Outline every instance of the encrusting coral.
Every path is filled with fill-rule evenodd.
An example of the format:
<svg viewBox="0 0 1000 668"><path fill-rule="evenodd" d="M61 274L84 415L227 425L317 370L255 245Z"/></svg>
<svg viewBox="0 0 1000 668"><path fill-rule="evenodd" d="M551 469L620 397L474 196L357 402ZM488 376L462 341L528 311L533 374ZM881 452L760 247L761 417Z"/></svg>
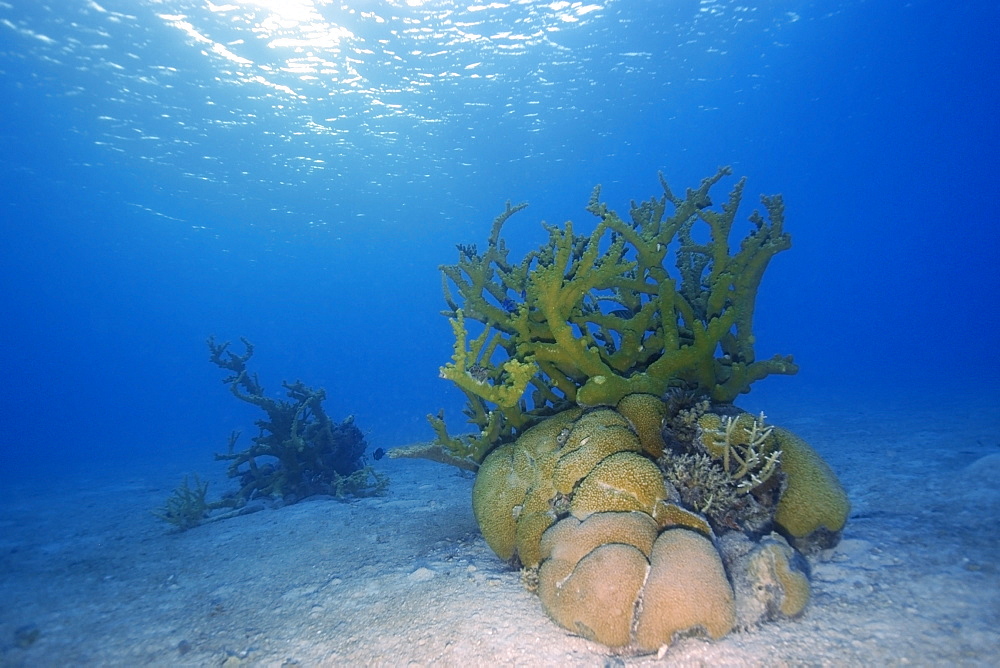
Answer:
<svg viewBox="0 0 1000 668"><path fill-rule="evenodd" d="M447 311L455 338L453 358L439 373L456 384L468 399L465 413L475 433L450 435L441 413L430 418L437 440L393 451L389 455L425 457L478 472L473 489L473 510L486 542L500 558L523 569L523 582L538 594L548 615L566 629L610 646L653 652L692 632L719 638L733 629L800 614L810 598L804 559L793 548L835 544L850 506L833 473L802 440L731 405L755 381L773 373L794 374L798 369L790 357L755 358L752 325L757 289L771 257L790 246L781 196L760 198L768 215L750 214L751 232L731 251L730 239L745 184L742 179L717 211L708 191L731 171L725 167L680 198L660 179L664 195L632 206L628 222L600 202L596 188L587 208L598 220L591 234L576 235L572 223L546 227L548 242L515 264L500 233L506 221L525 206L511 204L494 220L486 249L459 245L459 263L442 267Z"/></svg>

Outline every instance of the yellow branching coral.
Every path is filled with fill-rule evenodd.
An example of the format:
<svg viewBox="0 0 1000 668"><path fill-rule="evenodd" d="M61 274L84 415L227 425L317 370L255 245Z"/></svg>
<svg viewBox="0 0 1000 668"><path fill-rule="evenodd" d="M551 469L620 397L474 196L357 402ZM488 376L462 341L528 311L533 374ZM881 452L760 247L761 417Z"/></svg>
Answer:
<svg viewBox="0 0 1000 668"><path fill-rule="evenodd" d="M632 206L627 221L600 201L600 187L595 189L586 209L599 220L591 233L580 236L570 222L562 226L545 225L549 241L514 264L501 234L504 222L527 205L510 205L494 220L485 251L473 245L460 245L458 263L442 267L445 299L456 341L453 362L441 368L441 376L455 382L468 398L467 417L483 433L492 419L497 442L508 441L543 418L573 406L615 405L627 394L644 393L659 396L672 387L686 387L717 402L730 402L754 382L772 373L791 374L798 370L790 356L756 360L751 329L756 293L765 269L773 255L790 247L790 236L783 231L784 207L780 195L760 198L767 216L755 211L749 217L751 229L734 250L729 244L746 181L740 180L718 210L712 208L709 190L732 170L725 166L682 196L675 195L661 176L662 196Z"/></svg>
<svg viewBox="0 0 1000 668"><path fill-rule="evenodd" d="M702 441L707 452L721 463L722 469L740 492L747 493L764 484L778 470L782 452L769 440L774 428L765 424L763 412L756 418L744 413L736 417L708 414L702 418Z"/></svg>
<svg viewBox="0 0 1000 668"><path fill-rule="evenodd" d="M487 416L485 428L479 434L464 434L456 437L448 433L444 420L443 410L436 415L426 416L436 434L436 440L392 449L388 453L389 458L415 458L426 459L452 465L467 470L475 472L497 439L499 430L502 423L500 414L492 412Z"/></svg>
<svg viewBox="0 0 1000 668"><path fill-rule="evenodd" d="M489 382L496 374L489 371L488 361L500 341L499 334L489 337L490 329L486 329L472 343L470 349L466 350L466 341L467 337L462 309L458 309L451 322L456 338L455 350L452 362L440 368L440 376L453 382L468 394L474 395L503 408L510 408L516 405L538 368L533 362L512 358L505 361L499 366L499 373L496 382Z"/></svg>

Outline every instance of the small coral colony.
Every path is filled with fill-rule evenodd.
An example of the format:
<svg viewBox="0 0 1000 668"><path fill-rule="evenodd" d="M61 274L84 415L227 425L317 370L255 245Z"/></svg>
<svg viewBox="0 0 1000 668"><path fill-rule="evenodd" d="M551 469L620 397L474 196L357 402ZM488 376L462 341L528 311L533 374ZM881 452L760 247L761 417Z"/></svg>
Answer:
<svg viewBox="0 0 1000 668"><path fill-rule="evenodd" d="M390 457L423 457L476 471L472 507L487 544L503 560L521 567L524 585L536 592L551 619L573 633L624 651L653 652L688 634L702 634L716 638L766 622L800 615L811 597L806 553L836 545L849 513L849 500L831 469L803 439L733 405L736 398L765 376L797 372L791 357L755 358L752 325L757 289L771 257L790 247L781 196L762 196L763 211L749 214L749 231L734 249L729 244L745 184L740 179L721 206L713 206L709 191L732 170L723 168L680 197L660 177L663 195L631 206L627 220L601 202L596 188L586 209L597 218L592 233L575 235L572 224L545 227L549 241L515 263L500 233L506 221L525 206L510 206L495 219L485 249L461 245L457 264L442 267L447 311L456 340L452 362L441 368L441 376L455 383L467 397L466 415L476 432L455 437L448 432L443 414L429 417L437 436L433 442L392 450Z"/></svg>
<svg viewBox="0 0 1000 668"><path fill-rule="evenodd" d="M153 513L181 530L262 509L264 503L276 505L292 503L314 495L325 494L337 497L374 495L384 492L389 479L363 462L367 442L351 416L338 423L329 417L323 406L326 395L322 388L314 389L299 381L282 383L287 399L270 398L248 364L254 353L254 346L243 338L244 353L240 356L229 350L229 342L218 344L212 336L207 342L211 362L229 374L223 381L237 399L257 407L265 414L255 422L258 432L243 451L235 449L242 433L234 430L229 437L227 452L215 454L215 459L230 462L226 474L239 482L239 487L214 501L208 501L208 484L195 475L192 480L186 478L164 505Z"/></svg>

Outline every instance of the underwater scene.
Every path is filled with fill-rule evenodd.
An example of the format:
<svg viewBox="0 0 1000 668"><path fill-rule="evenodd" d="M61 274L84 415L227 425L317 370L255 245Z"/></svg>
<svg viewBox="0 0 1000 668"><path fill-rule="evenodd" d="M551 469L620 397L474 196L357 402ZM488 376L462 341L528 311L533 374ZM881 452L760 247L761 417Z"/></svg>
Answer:
<svg viewBox="0 0 1000 668"><path fill-rule="evenodd" d="M0 666L995 666L1000 655L1000 238L996 210L1000 140L1000 4L982 1L501 0L476 4L441 0L0 0L0 368L5 383L0 408Z"/></svg>

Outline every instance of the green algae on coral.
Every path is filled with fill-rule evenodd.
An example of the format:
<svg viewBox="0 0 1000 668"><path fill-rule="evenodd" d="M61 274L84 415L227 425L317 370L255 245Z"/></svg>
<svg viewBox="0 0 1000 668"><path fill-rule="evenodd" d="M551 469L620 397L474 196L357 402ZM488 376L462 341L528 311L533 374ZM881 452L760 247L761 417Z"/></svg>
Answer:
<svg viewBox="0 0 1000 668"><path fill-rule="evenodd" d="M461 460L480 462L492 446L509 440L546 417L573 406L615 405L628 394L643 393L660 396L673 387L687 388L720 403L729 403L766 375L798 372L790 356L756 359L752 326L757 291L770 258L791 246L790 236L784 231L784 205L780 196L761 196L766 216L755 210L749 217L750 231L734 250L729 246L746 180L741 178L718 210L713 209L709 190L732 171L727 166L678 197L660 176L663 195L631 206L627 221L600 200L600 188L595 188L586 209L599 220L590 234L578 235L571 221L562 226L544 225L549 241L514 264L501 232L506 221L527 205L508 206L493 222L485 251L460 244L458 263L442 267L446 304L456 341L453 361L441 368L441 376L454 382L467 397L466 417L490 443L442 440L443 426L435 425L441 450Z"/></svg>

